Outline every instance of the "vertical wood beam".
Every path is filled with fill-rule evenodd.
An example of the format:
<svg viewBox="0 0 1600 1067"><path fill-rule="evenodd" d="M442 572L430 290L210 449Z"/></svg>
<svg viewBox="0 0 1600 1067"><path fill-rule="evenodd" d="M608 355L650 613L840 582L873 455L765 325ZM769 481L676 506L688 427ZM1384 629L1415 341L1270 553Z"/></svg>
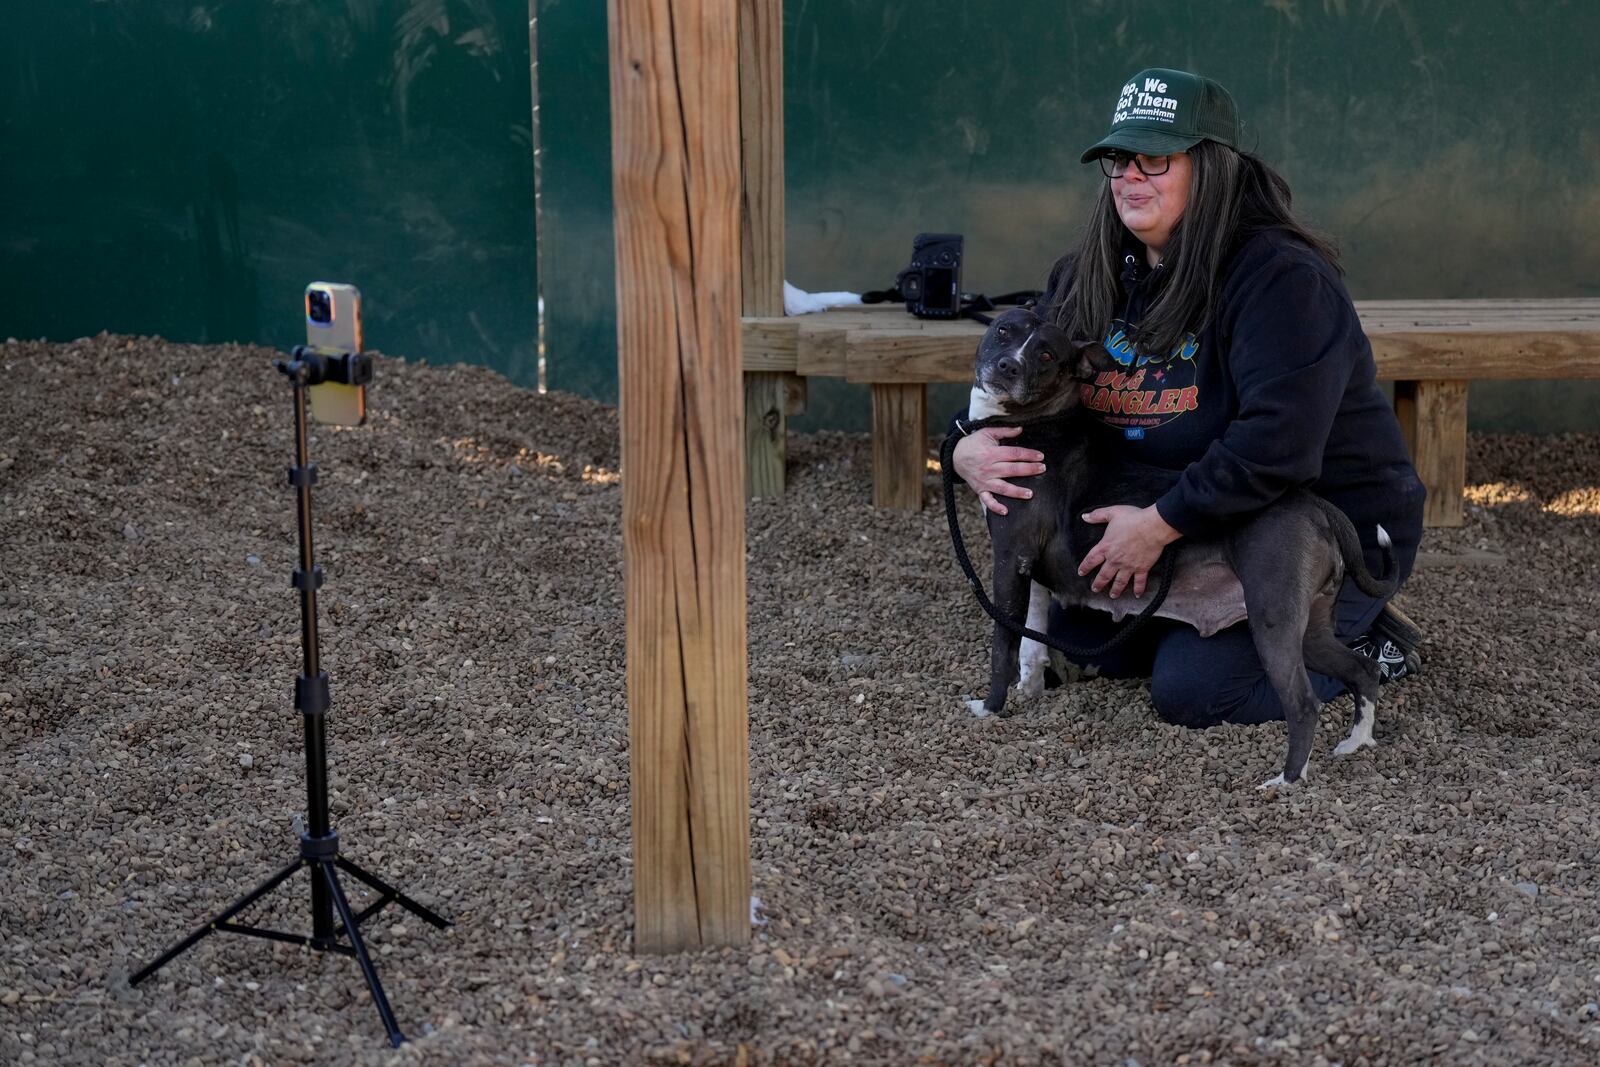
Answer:
<svg viewBox="0 0 1600 1067"><path fill-rule="evenodd" d="M745 469L745 493L748 498L777 497L784 493L786 466L786 399L783 384L784 374L775 372L747 372L743 376Z"/></svg>
<svg viewBox="0 0 1600 1067"><path fill-rule="evenodd" d="M1458 527L1464 523L1463 501L1466 472L1468 381L1396 381L1395 386L1395 410L1414 465L1428 493L1424 511L1424 525L1431 527Z"/></svg>
<svg viewBox="0 0 1600 1067"><path fill-rule="evenodd" d="M783 315L784 235L782 0L738 0L740 118L743 315L768 317ZM752 497L781 496L786 484L786 417L803 409L804 387L796 375L756 371L745 375L746 447L746 493Z"/></svg>
<svg viewBox="0 0 1600 1067"><path fill-rule="evenodd" d="M739 301L740 284L737 0L609 0L623 483L623 512L636 950L658 952L748 942L750 888L746 612Z"/></svg>
<svg viewBox="0 0 1600 1067"><path fill-rule="evenodd" d="M783 284L785 244L784 187L783 47L782 0L739 0L739 89L742 196L741 200L743 315L774 317L784 315Z"/></svg>
<svg viewBox="0 0 1600 1067"><path fill-rule="evenodd" d="M916 511L921 509L927 457L927 402L925 385L873 383L872 388L872 429L874 506Z"/></svg>

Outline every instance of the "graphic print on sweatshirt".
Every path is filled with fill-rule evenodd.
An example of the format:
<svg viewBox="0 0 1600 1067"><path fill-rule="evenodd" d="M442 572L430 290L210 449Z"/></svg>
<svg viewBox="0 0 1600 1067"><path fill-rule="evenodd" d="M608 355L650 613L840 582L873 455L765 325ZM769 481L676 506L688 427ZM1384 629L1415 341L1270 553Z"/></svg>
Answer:
<svg viewBox="0 0 1600 1067"><path fill-rule="evenodd" d="M1136 352L1129 326L1121 320L1112 320L1102 345L1118 364L1117 369L1100 373L1093 382L1080 385L1081 402L1107 425L1116 428L1129 440L1142 439L1148 430L1164 425L1199 406L1198 388L1195 383L1198 341L1191 332L1166 356Z"/></svg>

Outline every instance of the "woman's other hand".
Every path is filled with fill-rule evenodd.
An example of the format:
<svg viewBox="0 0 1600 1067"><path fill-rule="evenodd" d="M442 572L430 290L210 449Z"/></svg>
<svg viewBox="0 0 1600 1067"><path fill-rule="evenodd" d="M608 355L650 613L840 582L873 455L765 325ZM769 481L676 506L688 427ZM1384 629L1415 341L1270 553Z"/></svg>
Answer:
<svg viewBox="0 0 1600 1067"><path fill-rule="evenodd" d="M1099 568L1091 587L1096 593L1105 592L1109 585L1109 596L1117 599L1131 584L1135 598L1144 596L1150 568L1157 562L1164 546L1182 536L1162 518L1154 505L1143 508L1126 505L1116 505L1091 511L1081 516L1086 523L1106 525L1101 539L1085 556L1078 570L1080 577Z"/></svg>
<svg viewBox="0 0 1600 1067"><path fill-rule="evenodd" d="M987 510L999 515L1007 515L1007 507L997 498L1029 499L1033 490L1012 484L1008 479L1033 476L1045 472L1044 455L1032 449L1002 444L1003 440L1014 437L1021 433L1021 428L995 426L978 430L957 442L952 454L952 463L956 472L977 495Z"/></svg>

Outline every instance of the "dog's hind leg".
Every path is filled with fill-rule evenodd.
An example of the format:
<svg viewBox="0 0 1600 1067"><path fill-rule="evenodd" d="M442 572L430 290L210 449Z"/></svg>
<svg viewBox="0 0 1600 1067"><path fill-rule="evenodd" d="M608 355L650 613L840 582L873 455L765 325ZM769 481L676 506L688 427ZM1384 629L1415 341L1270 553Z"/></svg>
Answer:
<svg viewBox="0 0 1600 1067"><path fill-rule="evenodd" d="M1310 629L1325 624L1329 614L1324 598L1337 591L1338 558L1313 515L1292 500L1264 510L1233 534L1228 543L1229 559L1242 585L1251 636L1260 662L1286 715L1289 747L1282 772L1261 787L1293 785L1305 776L1313 745L1321 704L1306 670L1305 643Z"/></svg>
<svg viewBox="0 0 1600 1067"><path fill-rule="evenodd" d="M1246 585L1246 597L1251 635L1265 672L1285 711L1289 738L1288 751L1282 773L1260 787L1294 785L1306 775L1321 705L1306 673L1303 647L1306 631L1306 611L1311 599L1310 590L1278 589L1275 595L1276 603L1264 605L1251 601L1251 587Z"/></svg>
<svg viewBox="0 0 1600 1067"><path fill-rule="evenodd" d="M1345 646L1336 636L1333 629L1333 597L1325 597L1313 610L1313 621L1307 632L1304 644L1305 661L1308 668L1336 679L1343 683L1351 694L1355 704L1355 714L1350 735L1332 750L1338 756L1349 755L1364 747L1375 746L1373 730L1380 675L1378 664L1373 660Z"/></svg>
<svg viewBox="0 0 1600 1067"><path fill-rule="evenodd" d="M1045 670L1049 663L1049 647L1025 636L1021 641L1018 694L1022 698L1037 696L1045 690ZM1038 632L1045 632L1048 622L1051 597L1048 589L1037 582L1032 582L1026 622L1027 627Z"/></svg>
<svg viewBox="0 0 1600 1067"><path fill-rule="evenodd" d="M1258 653L1267 667L1269 678L1285 710L1289 741L1284 767L1280 774L1263 783L1261 787L1294 785L1306 776L1321 704L1312 688L1300 655L1298 635L1268 633L1265 638L1258 637L1256 641ZM1251 619L1252 633L1264 628L1256 619Z"/></svg>

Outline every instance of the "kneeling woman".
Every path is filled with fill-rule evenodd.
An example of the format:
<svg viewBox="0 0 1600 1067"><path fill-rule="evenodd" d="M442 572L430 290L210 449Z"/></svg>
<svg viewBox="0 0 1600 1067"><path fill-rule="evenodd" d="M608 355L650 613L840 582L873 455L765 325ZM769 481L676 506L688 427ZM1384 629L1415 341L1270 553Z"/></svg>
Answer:
<svg viewBox="0 0 1600 1067"><path fill-rule="evenodd" d="M1272 502L1293 486L1304 486L1341 508L1360 531L1369 569L1382 570L1375 528L1388 530L1403 577L1411 571L1421 534L1424 490L1409 459L1396 416L1377 384L1373 358L1330 244L1294 219L1287 182L1260 159L1239 149L1240 126L1233 99L1218 83L1182 71L1155 69L1136 74L1131 84L1165 83L1158 107L1119 99L1109 134L1083 153L1083 162L1098 161L1106 179L1080 242L1053 269L1041 311L1076 337L1099 337L1120 366L1084 389L1083 400L1130 458L1183 473L1174 488L1150 507L1110 506L1087 516L1106 529L1081 565L1097 591L1141 595L1163 547L1181 537L1209 534ZM1156 711L1170 722L1196 727L1281 720L1285 714L1256 656L1245 622L1204 639L1184 624L1154 620L1103 662L1079 664L1113 677L1149 676ZM1026 477L1043 472L1042 454L1004 443L1019 431L996 426L963 439L954 452L955 469L992 512L1005 513L1004 499L1027 496ZM1338 601L1337 633L1379 658L1387 679L1417 668L1416 633L1396 610L1362 593L1347 579ZM1114 629L1109 616L1090 609L1054 609L1050 632L1079 647L1098 646ZM1341 692L1340 682L1313 673L1313 687L1324 702Z"/></svg>

